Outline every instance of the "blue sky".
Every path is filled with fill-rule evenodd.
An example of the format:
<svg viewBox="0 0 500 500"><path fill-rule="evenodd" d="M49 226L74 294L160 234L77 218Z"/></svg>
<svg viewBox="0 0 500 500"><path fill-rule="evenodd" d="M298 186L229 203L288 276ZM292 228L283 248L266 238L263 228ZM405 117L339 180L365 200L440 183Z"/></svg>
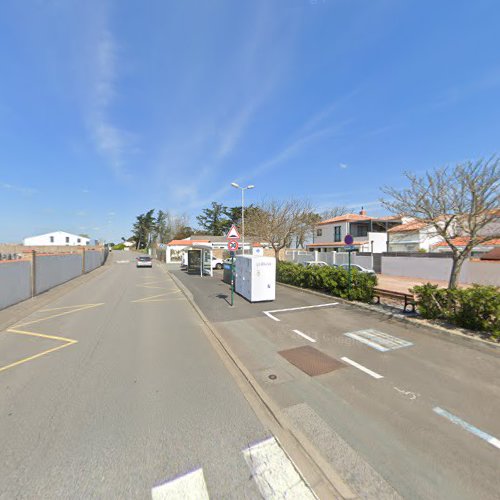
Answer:
<svg viewBox="0 0 500 500"><path fill-rule="evenodd" d="M498 152L500 133L500 43L498 37L499 1L351 0L177 0L139 1L3 0L0 7L0 241L19 241L25 236L60 229L113 241L128 235L136 215L154 207L194 216L213 200L236 206L241 196L229 182L253 183L257 187L249 193L249 202L267 198L306 197L321 210L333 205L347 205L354 211L363 206L371 213L379 213L380 185L403 185L402 170L418 171Z"/></svg>

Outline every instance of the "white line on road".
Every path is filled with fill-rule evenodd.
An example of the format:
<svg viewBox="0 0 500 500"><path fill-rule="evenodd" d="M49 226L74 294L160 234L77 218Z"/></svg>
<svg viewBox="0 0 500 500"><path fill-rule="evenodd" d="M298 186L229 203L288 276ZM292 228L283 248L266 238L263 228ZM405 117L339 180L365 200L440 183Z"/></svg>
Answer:
<svg viewBox="0 0 500 500"><path fill-rule="evenodd" d="M278 310L263 311L263 313L275 321L282 321L273 315L273 313L285 312L301 310L307 309L324 307L338 305L338 303L328 303L326 304L322 304L309 306L305 306L293 308L278 309Z"/></svg>
<svg viewBox="0 0 500 500"><path fill-rule="evenodd" d="M209 497L202 469L200 468L156 487L151 489L152 500L209 500Z"/></svg>
<svg viewBox="0 0 500 500"><path fill-rule="evenodd" d="M486 441L500 450L500 440L497 438L488 434L456 416L443 409L439 407L436 407L432 410L439 415L445 417L453 423L461 427L469 432Z"/></svg>
<svg viewBox="0 0 500 500"><path fill-rule="evenodd" d="M305 500L317 498L299 474L293 463L280 446L274 437L251 446L243 451L245 459L252 472L252 477L255 481L264 499L284 499L284 498Z"/></svg>
<svg viewBox="0 0 500 500"><path fill-rule="evenodd" d="M309 336L298 330L293 330L293 332L294 332L300 336L311 342L315 343L316 341L315 339Z"/></svg>
<svg viewBox="0 0 500 500"><path fill-rule="evenodd" d="M411 342L392 336L374 329L367 329L365 330L361 330L354 332L349 332L343 335L353 338L374 348L380 351L384 352L414 345Z"/></svg>
<svg viewBox="0 0 500 500"><path fill-rule="evenodd" d="M354 361L347 357L342 357L341 359L345 362L353 366L366 373L374 378L379 379L384 378L383 376L373 371Z"/></svg>

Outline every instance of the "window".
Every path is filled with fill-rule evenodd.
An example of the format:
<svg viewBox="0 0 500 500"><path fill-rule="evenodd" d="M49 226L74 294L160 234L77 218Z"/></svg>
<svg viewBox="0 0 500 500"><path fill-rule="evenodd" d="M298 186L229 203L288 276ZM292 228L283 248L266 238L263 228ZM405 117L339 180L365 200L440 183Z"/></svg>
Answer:
<svg viewBox="0 0 500 500"><path fill-rule="evenodd" d="M367 236L368 232L368 225L362 224L364 225L357 225L357 231L356 236L365 237Z"/></svg>
<svg viewBox="0 0 500 500"><path fill-rule="evenodd" d="M81 239L79 238L77 238L77 243L80 243L81 241Z"/></svg>
<svg viewBox="0 0 500 500"><path fill-rule="evenodd" d="M317 229L316 231L316 235L318 236L322 236L322 229Z"/></svg>
<svg viewBox="0 0 500 500"><path fill-rule="evenodd" d="M66 243L69 243L70 239L71 238L67 237L65 239Z"/></svg>
<svg viewBox="0 0 500 500"><path fill-rule="evenodd" d="M50 243L54 243L54 236L50 236Z"/></svg>
<svg viewBox="0 0 500 500"><path fill-rule="evenodd" d="M340 242L341 240L341 226L335 226L334 229L334 241L336 242Z"/></svg>

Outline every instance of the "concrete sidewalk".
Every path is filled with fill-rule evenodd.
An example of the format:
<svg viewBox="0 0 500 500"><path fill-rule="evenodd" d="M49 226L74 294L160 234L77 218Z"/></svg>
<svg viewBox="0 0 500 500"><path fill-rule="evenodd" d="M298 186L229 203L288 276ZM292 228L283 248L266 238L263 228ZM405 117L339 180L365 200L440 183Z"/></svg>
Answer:
<svg viewBox="0 0 500 500"><path fill-rule="evenodd" d="M400 495L409 498L494 498L500 488L497 466L500 450L483 438L488 435L493 444L500 435L500 391L495 379L500 366L499 350L456 337L441 336L433 329L392 319L380 313L345 303L334 305L335 299L279 286L277 290L277 300L271 303L250 303L236 294L233 309L228 304L229 286L221 282L221 273L203 279L175 269L172 273L191 292L193 299L259 386L278 408L278 412L298 434L305 436L331 468L336 470L361 498L396 498ZM286 356L297 352L314 354L313 373L320 361L332 367L321 374L310 375ZM463 427L452 424L463 421Z"/></svg>

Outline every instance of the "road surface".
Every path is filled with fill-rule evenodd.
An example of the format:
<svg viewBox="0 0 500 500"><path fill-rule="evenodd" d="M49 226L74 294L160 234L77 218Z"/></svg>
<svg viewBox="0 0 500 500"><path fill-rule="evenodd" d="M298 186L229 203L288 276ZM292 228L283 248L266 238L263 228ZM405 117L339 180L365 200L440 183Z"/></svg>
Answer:
<svg viewBox="0 0 500 500"><path fill-rule="evenodd" d="M195 498L260 498L266 487L255 468L277 460L283 471L289 466L273 438L257 417L210 343L202 322L163 268L157 264L151 269L135 269L133 253L113 252L107 265L96 272L95 276L0 333L0 499L25 498L185 498L190 494Z"/></svg>

